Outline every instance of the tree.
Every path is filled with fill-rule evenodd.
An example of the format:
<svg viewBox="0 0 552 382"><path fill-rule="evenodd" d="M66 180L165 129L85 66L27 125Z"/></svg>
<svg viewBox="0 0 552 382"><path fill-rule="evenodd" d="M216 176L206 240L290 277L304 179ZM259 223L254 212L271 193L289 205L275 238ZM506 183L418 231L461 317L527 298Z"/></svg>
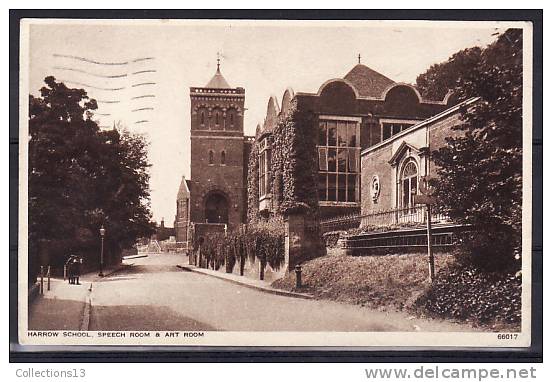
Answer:
<svg viewBox="0 0 552 382"><path fill-rule="evenodd" d="M89 260L87 266L95 264L99 245L98 230L102 223L108 228L107 245L114 255L130 245L140 236L151 233L149 205L149 181L147 155L147 144L144 138L124 131L120 133L115 129L102 132L92 118L97 105L95 100L90 100L84 89L70 89L53 77L45 77L46 86L40 90L40 97L29 96L29 260L30 282L34 279L39 264L59 266L70 252L78 252Z"/></svg>
<svg viewBox="0 0 552 382"><path fill-rule="evenodd" d="M470 69L459 74L455 89L460 98L480 97L479 101L462 113L463 124L455 128L465 133L457 137L447 138L447 145L432 154L438 168L439 178L436 183L437 195L441 207L453 220L473 225L473 231L465 238L468 260L479 266L495 269L509 269L517 264L514 257L521 249L522 176L522 31L518 29L509 29L494 42L481 52L481 58ZM448 72L443 77L448 78Z"/></svg>
<svg viewBox="0 0 552 382"><path fill-rule="evenodd" d="M470 77L474 70L480 63L481 59L482 49L478 47L474 47L457 52L446 61L442 63L432 65L426 72L418 76L416 80L416 85L423 98L434 100L443 100L448 91L462 86L463 81Z"/></svg>

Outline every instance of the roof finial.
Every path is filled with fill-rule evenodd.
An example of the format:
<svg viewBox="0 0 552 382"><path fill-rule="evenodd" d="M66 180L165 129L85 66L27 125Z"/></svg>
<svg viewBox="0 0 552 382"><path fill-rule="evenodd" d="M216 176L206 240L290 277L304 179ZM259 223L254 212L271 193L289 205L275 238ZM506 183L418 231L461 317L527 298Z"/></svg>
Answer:
<svg viewBox="0 0 552 382"><path fill-rule="evenodd" d="M220 71L220 52L217 52L217 71Z"/></svg>
<svg viewBox="0 0 552 382"><path fill-rule="evenodd" d="M358 64L362 63L361 62L361 55L359 52L358 57Z"/></svg>

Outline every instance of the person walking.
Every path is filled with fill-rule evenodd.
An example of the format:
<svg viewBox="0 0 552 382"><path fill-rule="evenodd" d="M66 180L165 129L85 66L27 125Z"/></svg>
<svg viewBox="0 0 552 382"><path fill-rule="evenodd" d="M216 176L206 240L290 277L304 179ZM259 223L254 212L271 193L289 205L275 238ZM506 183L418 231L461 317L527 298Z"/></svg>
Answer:
<svg viewBox="0 0 552 382"><path fill-rule="evenodd" d="M74 284L74 269L73 264L74 256L72 255L70 255L68 259L65 264L66 264L67 274L69 284Z"/></svg>
<svg viewBox="0 0 552 382"><path fill-rule="evenodd" d="M80 257L76 257L74 263L74 276L76 283L76 285L80 285L79 279L80 279L82 265L83 259Z"/></svg>

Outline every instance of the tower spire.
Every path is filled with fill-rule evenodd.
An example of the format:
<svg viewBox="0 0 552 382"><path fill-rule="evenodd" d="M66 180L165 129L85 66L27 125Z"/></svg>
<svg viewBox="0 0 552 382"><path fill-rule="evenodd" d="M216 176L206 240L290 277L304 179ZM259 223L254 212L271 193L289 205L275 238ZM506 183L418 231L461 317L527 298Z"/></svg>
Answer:
<svg viewBox="0 0 552 382"><path fill-rule="evenodd" d="M220 72L220 52L217 52L217 72Z"/></svg>
<svg viewBox="0 0 552 382"><path fill-rule="evenodd" d="M359 52L358 57L358 64L362 63L361 62L361 55Z"/></svg>

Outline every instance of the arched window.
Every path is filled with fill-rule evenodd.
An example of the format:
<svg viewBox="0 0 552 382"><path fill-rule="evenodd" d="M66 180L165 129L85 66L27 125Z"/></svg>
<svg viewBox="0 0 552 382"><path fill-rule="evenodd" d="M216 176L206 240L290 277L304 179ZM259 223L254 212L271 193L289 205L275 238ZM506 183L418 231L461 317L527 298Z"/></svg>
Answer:
<svg viewBox="0 0 552 382"><path fill-rule="evenodd" d="M234 123L234 115L232 111L230 114L230 126L233 127Z"/></svg>
<svg viewBox="0 0 552 382"><path fill-rule="evenodd" d="M219 118L219 113L217 112L215 116L215 125L218 126L219 126L219 121L220 123Z"/></svg>
<svg viewBox="0 0 552 382"><path fill-rule="evenodd" d="M221 158L220 160L221 164L224 164L222 165L226 164L226 154L224 150L221 153Z"/></svg>
<svg viewBox="0 0 552 382"><path fill-rule="evenodd" d="M413 196L417 194L418 190L418 167L414 159L410 158L404 165L401 174L400 192L401 194L401 208L408 212L414 207Z"/></svg>
<svg viewBox="0 0 552 382"><path fill-rule="evenodd" d="M204 111L201 112L200 123L202 126L205 125L205 115Z"/></svg>
<svg viewBox="0 0 552 382"><path fill-rule="evenodd" d="M214 164L214 152L211 150L209 150L209 164Z"/></svg>

